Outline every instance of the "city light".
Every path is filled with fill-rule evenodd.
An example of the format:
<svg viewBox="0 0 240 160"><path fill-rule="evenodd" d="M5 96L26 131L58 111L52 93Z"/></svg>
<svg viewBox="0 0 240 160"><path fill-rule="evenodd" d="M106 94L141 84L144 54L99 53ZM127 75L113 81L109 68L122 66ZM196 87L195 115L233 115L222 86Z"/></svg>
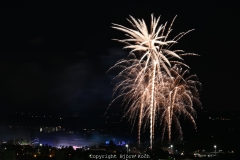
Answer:
<svg viewBox="0 0 240 160"><path fill-rule="evenodd" d="M174 151L173 150L173 145L171 145L170 144L172 155Z"/></svg>
<svg viewBox="0 0 240 160"><path fill-rule="evenodd" d="M216 155L216 150L217 146L215 145L214 144L215 152L215 157Z"/></svg>

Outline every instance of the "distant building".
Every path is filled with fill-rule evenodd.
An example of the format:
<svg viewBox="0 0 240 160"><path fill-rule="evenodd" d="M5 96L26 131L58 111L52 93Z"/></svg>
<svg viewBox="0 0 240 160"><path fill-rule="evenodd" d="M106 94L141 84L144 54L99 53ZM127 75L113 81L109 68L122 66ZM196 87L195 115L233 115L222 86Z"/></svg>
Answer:
<svg viewBox="0 0 240 160"><path fill-rule="evenodd" d="M51 127L44 127L40 126L39 131L42 132L46 132L44 133L48 132L48 133L62 130L62 127L61 126Z"/></svg>

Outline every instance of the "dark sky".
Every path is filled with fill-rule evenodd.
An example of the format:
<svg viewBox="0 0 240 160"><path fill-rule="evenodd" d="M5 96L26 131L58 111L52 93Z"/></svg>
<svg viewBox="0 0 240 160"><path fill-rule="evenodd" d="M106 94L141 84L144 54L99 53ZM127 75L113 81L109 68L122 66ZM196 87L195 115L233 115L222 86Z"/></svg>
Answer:
<svg viewBox="0 0 240 160"><path fill-rule="evenodd" d="M149 23L151 13L162 18L160 23L170 22L176 14L178 16L173 26L172 38L180 32L192 29L196 30L183 37L174 48L196 53L202 56L187 58L186 62L192 68L190 73L196 73L203 85L201 95L201 99L204 109L240 110L237 105L239 92L238 59L240 32L240 18L239 5L233 1L222 2L218 1L187 1L183 2L175 1L168 2L160 0L156 1L133 1L129 2L119 1L106 2L98 1L88 1L76 3L68 1L63 2L43 1L0 1L0 7L0 37L1 41L0 48L0 108L24 108L28 107L40 109L44 107L53 108L63 108L71 110L93 110L97 108L106 109L111 100L113 86L111 83L114 73L105 74L107 70L119 59L126 57L127 52L121 49L124 45L111 40L115 38L124 38L124 34L111 28L111 23L121 24L130 27L126 19L131 15L136 18L144 19Z"/></svg>

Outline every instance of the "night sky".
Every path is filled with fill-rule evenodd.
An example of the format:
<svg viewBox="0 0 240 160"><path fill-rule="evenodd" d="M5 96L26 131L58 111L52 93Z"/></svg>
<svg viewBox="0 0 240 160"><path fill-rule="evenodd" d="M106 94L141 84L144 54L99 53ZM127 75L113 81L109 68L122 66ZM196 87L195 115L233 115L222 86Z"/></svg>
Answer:
<svg viewBox="0 0 240 160"><path fill-rule="evenodd" d="M151 13L161 17L160 23L171 22L175 15L177 15L170 38L172 38L180 32L195 29L194 31L188 34L175 45L172 49L181 49L187 52L193 52L202 56L186 58L185 62L191 67L191 73L197 74L202 83L201 100L205 110L233 110L240 111L238 104L239 96L239 71L238 60L240 36L240 6L232 1L223 2L217 1L187 1L183 2L175 1L159 1L133 1L129 2L119 1L106 2L98 1L83 1L76 3L68 1L63 2L51 1L0 1L0 40L0 108L28 108L39 109L43 108L78 111L95 111L100 108L105 111L112 98L112 90L114 86L111 82L116 72L106 73L108 69L116 63L118 59L126 58L128 50L121 50L125 45L110 39L124 39L124 33L111 28L111 22L131 27L126 19L131 15L136 18L145 19L149 25Z"/></svg>

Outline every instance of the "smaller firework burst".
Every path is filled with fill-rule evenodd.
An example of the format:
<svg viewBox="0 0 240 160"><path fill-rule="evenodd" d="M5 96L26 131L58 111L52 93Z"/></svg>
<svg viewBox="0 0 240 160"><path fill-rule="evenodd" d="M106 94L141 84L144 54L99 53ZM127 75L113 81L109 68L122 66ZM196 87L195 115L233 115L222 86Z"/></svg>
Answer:
<svg viewBox="0 0 240 160"><path fill-rule="evenodd" d="M182 134L182 129L180 124L179 119L180 116L184 116L184 118L189 119L192 123L195 129L196 129L196 124L194 119L196 115L196 112L194 108L193 109L194 103L198 106L201 106L201 102L199 100L199 91L198 91L201 87L201 83L197 80L197 76L195 75L191 75L187 77L188 70L183 71L183 70L180 66L176 65L175 66L171 68L171 77L166 76L166 80L164 82L165 87L161 88L161 93L164 94L165 100L162 106L159 111L161 114L160 119L160 123L163 127L163 137L166 130L167 128L169 142L170 140L171 142L171 133L172 123L175 122L176 129L179 131L179 137L182 137L183 133Z"/></svg>

